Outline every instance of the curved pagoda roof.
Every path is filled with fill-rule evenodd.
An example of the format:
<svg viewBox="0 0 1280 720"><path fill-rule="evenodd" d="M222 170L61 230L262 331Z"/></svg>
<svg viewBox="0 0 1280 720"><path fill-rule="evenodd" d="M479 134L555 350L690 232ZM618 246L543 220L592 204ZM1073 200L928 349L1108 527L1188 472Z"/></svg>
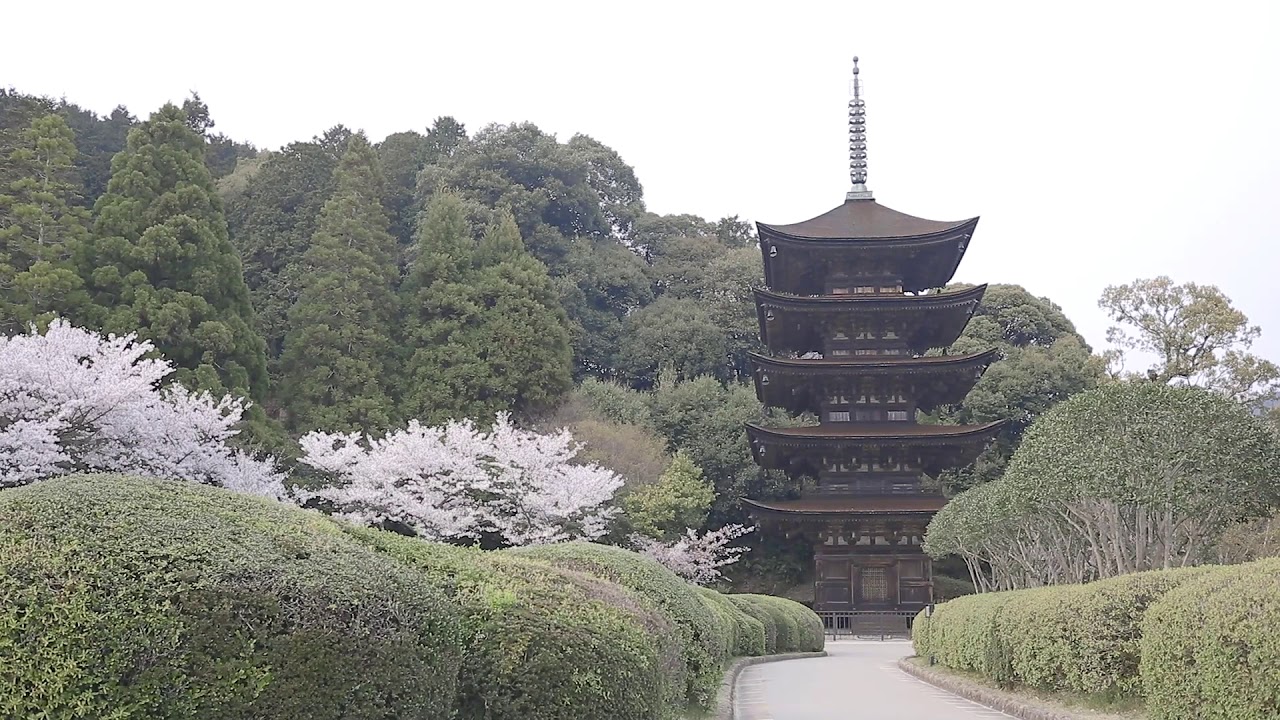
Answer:
<svg viewBox="0 0 1280 720"><path fill-rule="evenodd" d="M887 448L919 455L924 473L935 475L942 470L962 467L972 463L1007 421L1001 420L977 425L922 425L908 422L836 423L802 427L765 427L747 422L746 428L757 463L766 468L817 475L824 458L851 458L875 449Z"/></svg>
<svg viewBox="0 0 1280 720"><path fill-rule="evenodd" d="M851 199L823 214L802 222L784 225L757 223L767 285L774 290L798 294L821 294L826 264L885 268L902 281L904 290L911 292L945 286L954 275L977 225L979 217L956 221L932 221L901 213L868 199Z"/></svg>
<svg viewBox="0 0 1280 720"><path fill-rule="evenodd" d="M848 495L803 498L794 500L753 500L744 498L744 502L762 514L780 514L822 517L856 515L869 515L876 516L910 514L934 514L946 504L946 497L934 494L912 494L870 496Z"/></svg>
<svg viewBox="0 0 1280 720"><path fill-rule="evenodd" d="M764 405L783 408L794 415L807 411L819 415L825 396L859 394L855 389L879 382L908 388L918 408L927 412L941 405L958 403L966 396L991 363L999 357L1000 350L993 348L983 352L965 355L917 357L869 357L826 359L803 359L781 358L749 353L754 369L753 375L758 398Z"/></svg>
<svg viewBox="0 0 1280 720"><path fill-rule="evenodd" d="M809 241L842 241L846 243L857 243L881 241L903 241L936 239L977 223L978 217L955 221L933 221L906 214L881 205L873 199L848 199L842 204L818 216L801 222L782 225L756 224L761 235L786 240Z"/></svg>
<svg viewBox="0 0 1280 720"><path fill-rule="evenodd" d="M986 284L964 290L915 296L905 295L850 295L809 297L784 294L758 288L754 289L761 340L774 353L794 352L799 354L824 351L823 340L829 328L849 330L853 321L874 319L883 325L901 318L907 347L917 355L931 349L948 347L959 337L985 293Z"/></svg>

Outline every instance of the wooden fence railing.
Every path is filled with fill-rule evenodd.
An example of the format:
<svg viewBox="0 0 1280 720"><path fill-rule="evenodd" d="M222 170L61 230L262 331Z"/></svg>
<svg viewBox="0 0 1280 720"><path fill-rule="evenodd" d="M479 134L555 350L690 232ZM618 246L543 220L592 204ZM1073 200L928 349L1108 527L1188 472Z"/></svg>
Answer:
<svg viewBox="0 0 1280 720"><path fill-rule="evenodd" d="M816 613L822 620L827 635L833 639L842 636L885 639L909 637L912 620L917 613L913 611L869 611L821 611Z"/></svg>

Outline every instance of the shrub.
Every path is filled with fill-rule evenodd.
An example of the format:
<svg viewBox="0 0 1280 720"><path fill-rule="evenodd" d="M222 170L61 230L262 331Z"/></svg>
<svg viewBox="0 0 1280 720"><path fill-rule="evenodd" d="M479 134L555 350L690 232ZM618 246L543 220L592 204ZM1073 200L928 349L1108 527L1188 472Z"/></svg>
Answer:
<svg viewBox="0 0 1280 720"><path fill-rule="evenodd" d="M825 632L820 618L808 608L801 604L787 599L773 596L749 594L738 594L727 596L744 609L753 605L769 617L775 629L774 652L780 653L791 652L807 652L823 650L825 641ZM759 613L753 616L760 617Z"/></svg>
<svg viewBox="0 0 1280 720"><path fill-rule="evenodd" d="M1010 649L999 630L998 619L1001 611L1006 604L1035 590L1015 591L964 596L936 606L933 615L925 625L914 632L913 637L919 637L927 632L926 652L936 658L942 665L956 669L973 671L1000 683L1012 681Z"/></svg>
<svg viewBox="0 0 1280 720"><path fill-rule="evenodd" d="M349 532L375 549L411 567L436 584L447 588L463 618L463 657L457 694L460 719L569 719L605 717L633 720L672 716L683 709L686 684L682 652L671 623L620 586L584 574L525 560L518 555L436 544L362 528L351 528Z"/></svg>
<svg viewBox="0 0 1280 720"><path fill-rule="evenodd" d="M1048 690L1070 690L1088 694L1116 696L1136 695L1139 691L1140 625L1148 606L1173 588L1207 572L1208 568L1186 568L1135 573L1080 585L1058 586L1046 591L1027 594L1016 602L1006 605L1000 620L1001 630L1010 646L1013 676L1021 683Z"/></svg>
<svg viewBox="0 0 1280 720"><path fill-rule="evenodd" d="M294 718L419 719L451 717L459 662L459 620L445 597L422 578L346 537L338 525L320 515L220 489L187 483L100 475L70 476L0 493L0 679L0 717L272 719Z"/></svg>
<svg viewBox="0 0 1280 720"><path fill-rule="evenodd" d="M765 654L766 642L765 628L763 623L740 609L726 596L716 591L706 588L699 588L698 592L709 602L715 605L732 623L735 643L730 654L737 656L757 656Z"/></svg>
<svg viewBox="0 0 1280 720"><path fill-rule="evenodd" d="M713 700L721 679L724 645L714 612L702 601L696 589L656 562L639 554L613 547L589 543L575 542L559 544L516 548L503 552L514 557L535 559L566 569L579 571L620 584L637 594L644 605L665 615L674 626L682 643L687 671L686 700L693 705L705 707Z"/></svg>
<svg viewBox="0 0 1280 720"><path fill-rule="evenodd" d="M749 595L743 594L732 594L724 596L730 601L741 611L745 614L761 623L764 630L764 654L774 654L779 652L778 638L779 632L777 620L773 611L761 604L753 601Z"/></svg>
<svg viewBox="0 0 1280 720"><path fill-rule="evenodd" d="M1194 717L1206 720L1260 720L1280 717L1280 632L1280 559L1270 559L1244 565L1216 568L1174 588L1150 606L1142 623L1140 675L1150 717L1154 720L1170 720Z"/></svg>

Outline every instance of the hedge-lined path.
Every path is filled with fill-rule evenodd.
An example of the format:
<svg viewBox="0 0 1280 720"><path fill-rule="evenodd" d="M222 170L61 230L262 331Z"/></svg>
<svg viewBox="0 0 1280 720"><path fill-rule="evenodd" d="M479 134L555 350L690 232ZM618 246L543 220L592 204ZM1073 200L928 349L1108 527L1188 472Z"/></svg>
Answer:
<svg viewBox="0 0 1280 720"><path fill-rule="evenodd" d="M966 700L907 675L895 665L899 659L912 654L911 643L892 641L839 641L827 643L828 657L784 661L750 666L739 675L735 692L735 719L740 720L964 720L1010 718L1006 714Z"/></svg>

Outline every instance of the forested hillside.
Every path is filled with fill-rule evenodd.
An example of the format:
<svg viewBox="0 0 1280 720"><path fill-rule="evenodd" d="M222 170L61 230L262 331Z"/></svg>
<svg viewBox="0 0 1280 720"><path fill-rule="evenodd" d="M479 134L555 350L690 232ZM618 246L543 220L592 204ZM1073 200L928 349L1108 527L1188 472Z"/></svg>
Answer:
<svg viewBox="0 0 1280 720"><path fill-rule="evenodd" d="M618 471L626 483L616 537L639 526L668 537L681 517L711 529L745 520L739 498L795 496L798 486L753 464L741 425L764 414L750 383L746 353L759 347L751 287L763 281L753 225L736 216L717 219L650 213L635 171L609 146L582 133L563 141L526 122L469 129L448 116L380 139L340 126L269 152L215 133L215 118L197 95L140 119L121 106L107 116L11 90L0 94L0 328L8 335L61 316L82 327L118 334L137 332L176 366L175 380L193 389L236 393L253 401L237 443L286 459L298 457L296 438L314 430L384 434L415 419L429 425L467 418L485 424L504 411L529 428L569 427L584 445L583 458ZM962 406L943 409L936 420L970 422L1014 417L1006 433L972 470L940 481L959 489L999 475L1031 420L1055 403L1098 382L1103 367L1057 306L1014 285L996 285L960 342L966 350L998 345L1005 353ZM798 546L754 536L739 574L772 578L773 590L800 583L809 563ZM712 500L688 488L701 482L713 489Z"/></svg>

